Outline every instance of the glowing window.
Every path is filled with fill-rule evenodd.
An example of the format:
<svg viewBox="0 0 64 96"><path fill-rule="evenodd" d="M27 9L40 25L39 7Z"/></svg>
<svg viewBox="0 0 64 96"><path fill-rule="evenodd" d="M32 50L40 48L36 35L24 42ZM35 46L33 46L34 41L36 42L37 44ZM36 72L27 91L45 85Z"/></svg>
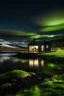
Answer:
<svg viewBox="0 0 64 96"><path fill-rule="evenodd" d="M41 46L41 51L44 51L44 45Z"/></svg>
<svg viewBox="0 0 64 96"><path fill-rule="evenodd" d="M29 51L32 52L37 52L38 50L38 46L29 46Z"/></svg>
<svg viewBox="0 0 64 96"><path fill-rule="evenodd" d="M47 48L50 46L46 45L46 49Z"/></svg>

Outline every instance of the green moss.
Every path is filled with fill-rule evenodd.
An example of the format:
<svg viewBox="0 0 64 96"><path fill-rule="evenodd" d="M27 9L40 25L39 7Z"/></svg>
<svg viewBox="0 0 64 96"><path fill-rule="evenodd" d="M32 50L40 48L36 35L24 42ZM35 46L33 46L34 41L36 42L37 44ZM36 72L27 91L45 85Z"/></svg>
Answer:
<svg viewBox="0 0 64 96"><path fill-rule="evenodd" d="M12 71L0 74L0 78L10 78L19 77L24 78L32 75L29 74L29 73L22 70L14 70Z"/></svg>
<svg viewBox="0 0 64 96"><path fill-rule="evenodd" d="M18 96L55 96L53 95L58 96L64 96L64 91L63 93L64 87L64 81L61 79L64 78L64 75L60 76L62 75L58 76L55 76L51 79L46 79L48 80L43 82L37 86L33 86L32 88L28 90L24 90L24 93L19 95L15 95ZM59 80L56 79L59 77ZM55 84L55 82L56 82L56 83ZM62 83L59 83L60 82Z"/></svg>

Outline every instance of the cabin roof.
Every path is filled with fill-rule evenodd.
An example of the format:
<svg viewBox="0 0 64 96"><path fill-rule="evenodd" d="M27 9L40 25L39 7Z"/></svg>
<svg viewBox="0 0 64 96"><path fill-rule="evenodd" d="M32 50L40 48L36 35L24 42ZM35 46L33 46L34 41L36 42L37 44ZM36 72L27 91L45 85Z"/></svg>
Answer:
<svg viewBox="0 0 64 96"><path fill-rule="evenodd" d="M44 41L46 40L40 41L34 40L27 45L43 45L41 44L47 45L45 44L50 44L50 42L48 41Z"/></svg>

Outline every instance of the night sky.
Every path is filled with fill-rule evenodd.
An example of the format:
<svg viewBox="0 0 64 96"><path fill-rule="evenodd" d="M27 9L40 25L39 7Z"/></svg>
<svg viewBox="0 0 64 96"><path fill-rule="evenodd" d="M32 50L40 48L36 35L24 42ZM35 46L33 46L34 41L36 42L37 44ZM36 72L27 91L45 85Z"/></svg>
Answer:
<svg viewBox="0 0 64 96"><path fill-rule="evenodd" d="M47 37L45 36L46 34L48 38L49 37L61 36L62 38L64 34L64 2L61 0L45 0L39 1L41 0L32 2L31 1L29 2L20 0L20 1L18 0L14 2L12 0L10 1L1 1L0 4L0 38L5 38L5 39L10 37L10 39L13 38L17 37L20 38L24 38L24 35L26 40L26 37L29 37L30 39L35 38L40 38L45 37L43 38Z"/></svg>

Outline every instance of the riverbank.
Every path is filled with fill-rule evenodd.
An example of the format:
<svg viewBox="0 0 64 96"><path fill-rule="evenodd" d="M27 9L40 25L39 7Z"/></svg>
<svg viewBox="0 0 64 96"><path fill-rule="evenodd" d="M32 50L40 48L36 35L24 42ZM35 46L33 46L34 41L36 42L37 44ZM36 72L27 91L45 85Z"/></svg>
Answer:
<svg viewBox="0 0 64 96"><path fill-rule="evenodd" d="M64 58L64 50L57 50L54 52L42 53L37 54L40 56L53 56L57 57Z"/></svg>
<svg viewBox="0 0 64 96"><path fill-rule="evenodd" d="M64 63L64 50L57 50L56 52L52 52L44 53L38 53L38 56L47 60L52 60L54 62Z"/></svg>

